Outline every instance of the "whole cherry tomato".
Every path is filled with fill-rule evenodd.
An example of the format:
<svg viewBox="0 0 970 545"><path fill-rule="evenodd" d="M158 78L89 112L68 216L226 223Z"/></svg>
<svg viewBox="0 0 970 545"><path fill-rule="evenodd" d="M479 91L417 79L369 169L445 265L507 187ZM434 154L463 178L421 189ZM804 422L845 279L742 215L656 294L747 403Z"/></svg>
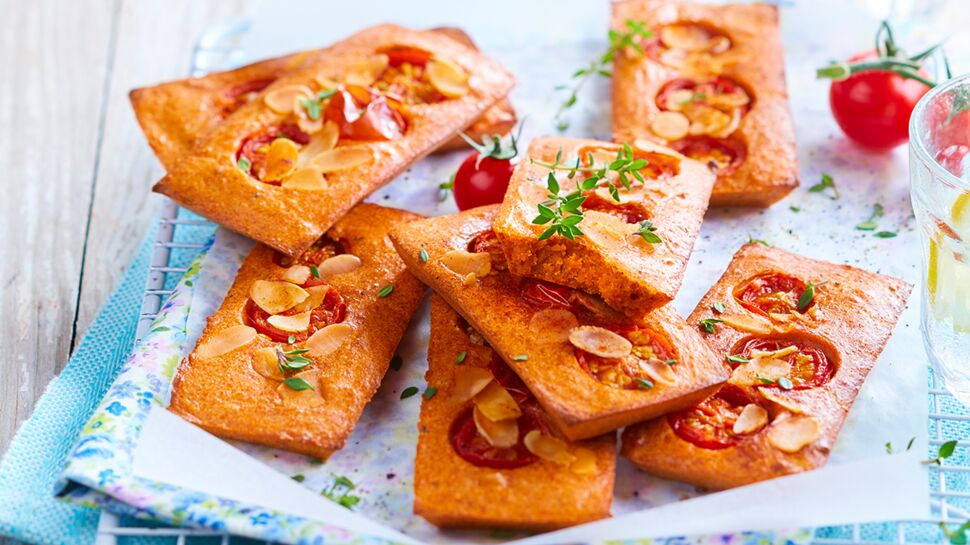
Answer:
<svg viewBox="0 0 970 545"><path fill-rule="evenodd" d="M512 136L506 141L496 135L486 138L481 143L473 141L461 134L474 150L462 163L455 174L452 183L452 189L457 206L461 211L489 204L496 204L502 202L514 169L512 161L517 155L517 140L521 130L521 126L518 134Z"/></svg>

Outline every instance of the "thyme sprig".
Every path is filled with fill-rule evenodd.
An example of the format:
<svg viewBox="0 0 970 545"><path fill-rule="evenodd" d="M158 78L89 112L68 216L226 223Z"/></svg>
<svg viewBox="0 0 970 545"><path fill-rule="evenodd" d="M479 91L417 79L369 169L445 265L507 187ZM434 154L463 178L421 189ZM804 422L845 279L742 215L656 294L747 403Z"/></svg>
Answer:
<svg viewBox="0 0 970 545"><path fill-rule="evenodd" d="M576 70L571 77L572 85L564 85L558 88L563 89L570 89L569 95L556 112L555 119L559 131L567 130L569 123L563 116L577 102L579 93L590 78L595 76L610 77L612 73L612 63L618 53L632 48L639 56L644 53L639 41L653 38L653 33L646 27L646 22L626 19L622 30L611 29L608 34L609 46L602 55L590 62L589 66Z"/></svg>

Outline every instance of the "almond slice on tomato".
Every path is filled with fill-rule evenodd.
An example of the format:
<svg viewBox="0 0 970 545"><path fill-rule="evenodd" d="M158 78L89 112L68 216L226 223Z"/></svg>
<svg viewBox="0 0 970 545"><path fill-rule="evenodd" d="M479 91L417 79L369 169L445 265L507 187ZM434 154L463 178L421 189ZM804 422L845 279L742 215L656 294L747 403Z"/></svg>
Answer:
<svg viewBox="0 0 970 545"><path fill-rule="evenodd" d="M296 143L287 138L277 138L270 144L266 154L265 163L261 175L261 179L268 182L279 181L285 178L294 172L299 155L299 148Z"/></svg>
<svg viewBox="0 0 970 545"><path fill-rule="evenodd" d="M596 326L580 326L570 331L569 340L573 346L591 354L605 358L620 358L630 354L632 350L632 343L621 335L607 329Z"/></svg>
<svg viewBox="0 0 970 545"><path fill-rule="evenodd" d="M798 346L795 344L772 351L768 351L756 349L752 350L750 354L751 358L778 359L783 358L798 352Z"/></svg>
<svg viewBox="0 0 970 545"><path fill-rule="evenodd" d="M345 323L335 323L327 326L313 333L307 340L305 345L311 355L318 356L325 356L330 354L339 349L344 342L351 337L353 330L352 326Z"/></svg>
<svg viewBox="0 0 970 545"><path fill-rule="evenodd" d="M388 55L381 53L377 53L368 57L356 65L353 66L346 75L345 81L348 85L369 86L376 81L379 76L386 70L389 64L389 59Z"/></svg>
<svg viewBox="0 0 970 545"><path fill-rule="evenodd" d="M331 287L327 285L322 285L318 286L313 286L306 288L306 292L310 295L302 302L293 307L293 311L302 312L312 310L319 306L323 301Z"/></svg>
<svg viewBox="0 0 970 545"><path fill-rule="evenodd" d="M573 454L569 452L569 446L562 440L556 437L544 434L539 430L532 430L523 437L523 442L528 450L533 454L542 459L562 465L570 464L577 458Z"/></svg>
<svg viewBox="0 0 970 545"><path fill-rule="evenodd" d="M729 380L731 384L756 386L765 384L765 381L774 382L783 377L787 377L791 372L791 366L787 361L771 358L756 358L742 364L734 370Z"/></svg>
<svg viewBox="0 0 970 545"><path fill-rule="evenodd" d="M312 96L312 91L307 87L303 85L289 85L271 90L265 95L264 102L269 108L278 113L283 114L288 114L293 112L295 106L299 100Z"/></svg>
<svg viewBox="0 0 970 545"><path fill-rule="evenodd" d="M317 167L324 173L332 172L354 168L368 163L372 158L372 153L370 149L362 146L356 147L341 147L322 152L312 159L311 164Z"/></svg>
<svg viewBox="0 0 970 545"><path fill-rule="evenodd" d="M468 74L459 66L449 61L439 58L434 58L429 61L426 66L426 73L429 81L434 88L443 95L449 99L459 98L465 95L470 91Z"/></svg>
<svg viewBox="0 0 970 545"><path fill-rule="evenodd" d="M195 349L195 355L200 358L205 359L220 356L246 345L253 341L258 334L254 328L244 325L235 325L222 330L214 334L207 339Z"/></svg>
<svg viewBox="0 0 970 545"><path fill-rule="evenodd" d="M485 252L469 252L465 250L452 250L441 256L441 262L444 267L464 278L473 273L477 279L488 275L491 271L491 258L489 253Z"/></svg>
<svg viewBox="0 0 970 545"><path fill-rule="evenodd" d="M308 298L309 294L306 290L290 282L278 281L256 280L251 286L249 296L258 307L270 314L279 314L294 307Z"/></svg>
<svg viewBox="0 0 970 545"><path fill-rule="evenodd" d="M819 438L821 432L820 427L816 419L810 416L802 415L791 415L778 418L768 429L767 440L772 446L786 453L796 453Z"/></svg>
<svg viewBox="0 0 970 545"><path fill-rule="evenodd" d="M346 274L354 271L359 268L362 262L360 258L352 254L340 254L324 260L317 268L321 276L326 278L342 274Z"/></svg>
<svg viewBox="0 0 970 545"><path fill-rule="evenodd" d="M640 368L657 383L668 385L674 385L677 381L677 376L672 365L665 364L665 362L655 358L651 358L640 363Z"/></svg>
<svg viewBox="0 0 970 545"><path fill-rule="evenodd" d="M684 114L674 111L662 111L655 115L651 122L650 127L651 131L657 136L669 141L678 140L686 136L691 126L691 122Z"/></svg>
<svg viewBox="0 0 970 545"><path fill-rule="evenodd" d="M309 165L317 156L326 151L334 149L339 139L339 127L332 121L326 121L318 133L312 135L308 144L302 148L298 162L298 166L302 166Z"/></svg>
<svg viewBox="0 0 970 545"><path fill-rule="evenodd" d="M721 316L722 323L726 326L731 327L739 331L762 335L769 335L772 331L772 324L767 320L763 318L750 315L726 314Z"/></svg>
<svg viewBox="0 0 970 545"><path fill-rule="evenodd" d="M659 32L660 41L669 48L692 52L707 50L710 46L711 38L710 32L700 26L693 24L673 24L662 27Z"/></svg>
<svg viewBox="0 0 970 545"><path fill-rule="evenodd" d="M497 421L490 420L477 406L473 410L473 417L476 428L480 435L482 435L491 446L498 448L509 448L514 446L518 442L519 430L518 424L516 419L508 419Z"/></svg>
<svg viewBox="0 0 970 545"><path fill-rule="evenodd" d="M683 110L688 105L693 102L696 94L692 89L677 89L672 91L667 95L665 107L672 111L678 112Z"/></svg>
<svg viewBox="0 0 970 545"><path fill-rule="evenodd" d="M283 381L285 377L282 372L279 363L279 358L275 347L265 347L258 350L253 354L252 365L253 370L265 378L279 382Z"/></svg>
<svg viewBox="0 0 970 545"><path fill-rule="evenodd" d="M304 265L293 265L285 270L281 276L281 279L298 285L305 283L309 279L311 272L308 266Z"/></svg>
<svg viewBox="0 0 970 545"><path fill-rule="evenodd" d="M734 434L741 435L751 434L763 428L768 423L768 413L762 406L751 403L744 407L734 424L732 430Z"/></svg>
<svg viewBox="0 0 970 545"><path fill-rule="evenodd" d="M534 313L529 322L529 328L536 342L544 344L554 344L568 342L571 331L579 326L578 318L571 312L564 309L543 309Z"/></svg>
<svg viewBox="0 0 970 545"><path fill-rule="evenodd" d="M267 322L274 327L281 330L289 332L300 332L305 331L309 328L311 311L306 311L301 313L290 315L272 315L267 318Z"/></svg>
<svg viewBox="0 0 970 545"><path fill-rule="evenodd" d="M472 399L490 384L493 379L493 375L488 369L476 367L469 365L462 365L455 368L455 382L451 397L457 402L461 403Z"/></svg>
<svg viewBox="0 0 970 545"><path fill-rule="evenodd" d="M689 129L689 134L694 135L716 135L722 131L730 125L732 120L731 116L715 108L709 106L698 104L693 104L683 110L691 122Z"/></svg>
<svg viewBox="0 0 970 545"><path fill-rule="evenodd" d="M289 189L294 189L304 191L322 191L327 189L328 185L325 177L323 173L318 167L311 165L307 165L297 170L281 181L281 187Z"/></svg>
<svg viewBox="0 0 970 545"><path fill-rule="evenodd" d="M498 421L518 418L522 414L517 402L502 385L495 381L491 381L479 392L473 397L475 406L487 417L493 421Z"/></svg>

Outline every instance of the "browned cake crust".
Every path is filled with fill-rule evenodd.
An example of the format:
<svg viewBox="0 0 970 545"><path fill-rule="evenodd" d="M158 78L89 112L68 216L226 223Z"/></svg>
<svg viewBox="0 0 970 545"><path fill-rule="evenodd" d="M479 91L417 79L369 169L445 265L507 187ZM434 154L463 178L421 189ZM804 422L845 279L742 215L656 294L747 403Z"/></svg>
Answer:
<svg viewBox="0 0 970 545"><path fill-rule="evenodd" d="M825 353L834 364L834 372L824 385L802 389L785 389L772 382L768 370L753 386L745 367L754 363L738 363L726 389L733 385L749 393L753 402L762 405L768 414L767 426L751 433L734 436L735 445L719 449L702 448L673 432L670 418L662 418L625 429L621 453L649 473L714 489L723 489L817 468L825 463L846 416L866 377L887 342L912 288L903 280L850 267L806 258L775 248L750 243L739 250L718 283L703 298L687 321L695 326L708 317L725 320L704 337L718 355L738 354L750 339L766 338L807 341ZM749 282L763 275L785 275L818 286L810 307L804 312L772 312L766 317L741 304L741 295ZM785 452L772 440L773 428L792 418L810 418L817 424L818 436L793 452ZM717 302L725 306L721 315L712 309Z"/></svg>
<svg viewBox="0 0 970 545"><path fill-rule="evenodd" d="M456 131L470 124L509 92L514 79L496 63L447 37L390 25L382 25L365 30L323 51L277 80L217 126L153 188L201 215L290 255L299 255L348 210L372 191L390 181L410 165L455 135ZM325 190L310 191L273 185L256 179L237 165L237 156L245 138L260 134L293 119L294 113L277 113L266 100L280 97L282 91L305 85L313 93L333 88L333 81L359 69L381 49L400 45L429 52L444 63L467 74L467 92L459 97L432 103L406 104L407 128L403 136L386 141L339 141L337 149L366 158L364 162L327 173ZM294 102L285 102L292 110Z"/></svg>
<svg viewBox="0 0 970 545"><path fill-rule="evenodd" d="M734 171L719 176L711 197L711 206L770 206L798 186L797 153L785 82L783 53L777 6L768 4L737 4L715 5L697 4L675 0L620 0L613 3L612 27L624 30L626 20L644 21L657 38L666 26L677 24L696 25L728 38L731 45L728 50L692 62L672 61L661 39L645 44L647 54L641 56L631 50L617 56L613 73L613 137L616 142L632 142L641 137L668 144L650 128L660 109L657 103L658 93L667 82L680 78L728 78L743 89L751 98L751 103L736 129L726 135L718 134L746 150L746 158ZM669 145L677 149L677 141Z"/></svg>
<svg viewBox="0 0 970 545"><path fill-rule="evenodd" d="M261 90L289 71L318 54L322 50L310 50L254 63L233 70L211 73L205 76L172 81L131 91L130 98L137 119L149 144L167 171L173 170L180 159L190 152L194 144L201 139L230 114L257 95ZM485 136L507 133L516 123L515 111L508 99L503 99L464 130L474 140ZM447 36L471 48L475 47L469 36L459 28L445 27L427 31ZM437 151L461 149L468 146L461 137L455 137L439 147Z"/></svg>
<svg viewBox="0 0 970 545"><path fill-rule="evenodd" d="M221 437L276 447L324 459L342 446L353 429L363 409L378 388L399 341L427 288L408 272L386 238L390 227L417 219L415 214L363 203L353 209L333 226L327 236L341 244L345 251L360 258L362 264L355 270L325 279L339 293L346 305L346 317L340 322L353 328L335 351L323 356L306 353L313 363L295 375L305 378L316 390L297 392L280 383L283 377L269 378L259 370L258 350L278 346L284 351L301 350L307 342L278 343L261 333L248 344L211 358L200 355L200 349L230 327L253 324L246 310L253 283L258 280L279 280L286 271L274 250L258 244L246 258L220 309L208 319L207 325L193 352L183 360L174 381L170 410L189 421ZM382 287L392 285L394 290L385 298L378 295Z"/></svg>
<svg viewBox="0 0 970 545"><path fill-rule="evenodd" d="M672 150L644 142L643 148L633 147L634 157L645 157L650 165L665 166L662 176L655 178L646 170L642 171L645 183L632 179L632 189L618 188L622 203L617 203L605 188L589 191L584 205L584 218L579 226L586 235L570 240L562 236L538 239L549 226L534 224L538 204L548 200L547 180L549 169L532 161L552 163L561 151L564 164L570 164L591 149L603 150L603 160L612 161L621 146L585 139L547 137L534 140L528 149L528 158L517 165L494 226L506 252L510 270L517 275L538 278L600 295L610 306L636 319L673 299L679 288L706 209L715 176L706 165L686 158ZM649 243L637 233L643 219L652 221L662 242ZM568 172L559 172L561 192L574 192L576 183L567 179ZM575 179L581 180L586 177L579 173Z"/></svg>
<svg viewBox="0 0 970 545"><path fill-rule="evenodd" d="M531 302L526 292L532 280L516 277L503 269L501 249L496 242L487 260L489 271L470 272L462 263L471 242L481 233L490 233L498 206L485 206L454 215L427 219L394 229L390 237L410 270L439 294L477 330L528 386L565 437L575 440L593 437L629 424L690 406L711 394L728 376L727 367L711 352L695 329L690 327L670 307L662 307L642 320L641 325L654 331L671 345L676 364L670 367L675 376L672 384L657 384L641 389L618 388L598 380L579 363L576 351L568 339L571 330L589 320L608 325L626 323L626 319L593 296L565 288L569 310Z"/></svg>
<svg viewBox="0 0 970 545"><path fill-rule="evenodd" d="M427 384L438 389L432 398L422 400L414 478L415 495L414 512L439 527L466 527L507 528L540 531L550 530L608 517L612 500L615 469L615 434L610 434L568 446L572 460L559 463L541 458L521 467L497 469L474 464L461 457L452 445L452 424L473 406L472 401L456 397L456 374L462 366L489 369L494 353L486 344L470 339L467 323L438 296L433 294L431 301L431 329L429 345ZM465 354L459 363L455 361L459 354Z"/></svg>

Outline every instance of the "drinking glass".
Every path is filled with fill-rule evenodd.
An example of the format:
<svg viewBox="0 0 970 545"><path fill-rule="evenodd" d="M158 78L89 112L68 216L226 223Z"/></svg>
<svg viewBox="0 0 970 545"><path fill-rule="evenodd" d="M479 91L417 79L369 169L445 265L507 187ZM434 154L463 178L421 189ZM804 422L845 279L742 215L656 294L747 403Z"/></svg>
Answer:
<svg viewBox="0 0 970 545"><path fill-rule="evenodd" d="M911 196L922 247L922 289L921 327L927 352L935 372L942 378L947 389L965 404L970 404L970 73L933 88L917 103L910 120L910 170Z"/></svg>

